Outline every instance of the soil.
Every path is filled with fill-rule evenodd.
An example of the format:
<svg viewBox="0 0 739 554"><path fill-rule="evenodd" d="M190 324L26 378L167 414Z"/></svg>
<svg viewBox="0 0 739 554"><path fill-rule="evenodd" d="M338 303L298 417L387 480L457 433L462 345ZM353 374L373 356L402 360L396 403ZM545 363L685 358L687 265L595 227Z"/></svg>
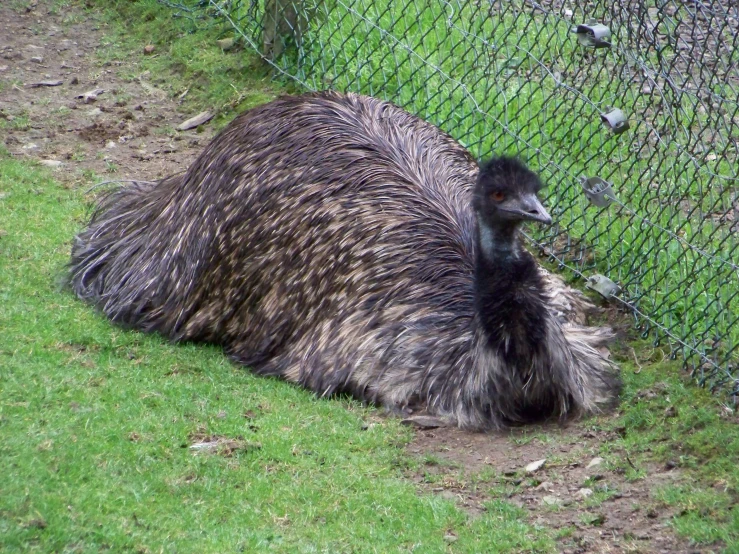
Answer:
<svg viewBox="0 0 739 554"><path fill-rule="evenodd" d="M486 503L491 500L490 489L495 487L496 495L528 511L531 523L563 531L558 547L562 553L694 553L711 551L696 549L676 537L667 524L674 513L651 496L654 488L680 479L679 471L669 464L663 467L638 467L647 476L639 479L629 479L624 466L633 464L625 453L614 453L608 460L619 459L623 464L608 464L597 457L600 443L614 440L613 433L588 429L583 423L565 427L551 425L515 430L505 434L480 434L445 428L417 431L416 437L407 450L422 461L421 468L411 475L422 490L437 493L452 499L474 516L486 510ZM542 468L529 473L526 466L545 459Z"/></svg>
<svg viewBox="0 0 739 554"><path fill-rule="evenodd" d="M54 15L45 1L41 0L25 11L8 2L0 3L0 116L10 123L0 138L15 158L35 160L54 168L54 177L69 187L92 186L90 170L104 180L127 179L153 180L184 170L214 134L210 126L182 133L174 128L195 113L181 113L177 101L151 84L148 75L136 73L135 56L124 62L102 63L97 55L104 33L97 22L83 17L64 20L65 14ZM528 510L530 522L565 531L560 542L561 552L700 552L676 537L667 524L673 514L653 498L650 491L661 484L680 478L678 469L648 467L645 479L629 480L622 468L601 465L587 467L608 435L581 424L563 428L555 426L497 435L472 434L449 428L419 430L406 451L421 461L420 469L408 476L416 482L421 494L431 492L448 496L475 518L486 509L493 485L506 492L507 500ZM525 465L546 458L544 466L532 474L525 473ZM584 488L605 499L599 504L585 498ZM84 100L85 92L102 89L95 100ZM43 82L62 81L58 86L33 85ZM146 55L142 44L140 56Z"/></svg>
<svg viewBox="0 0 739 554"><path fill-rule="evenodd" d="M89 185L92 171L102 180L128 179L153 180L184 170L214 134L209 126L184 132L176 131L174 127L196 114L180 112L176 101L150 82L150 75L138 72L135 61L102 62L97 54L103 46L101 41L104 35L97 22L83 17L68 18L68 13L56 15L49 12L48 3L41 1L26 12L9 2L0 3L0 109L0 117L8 122L6 129L0 131L0 139L15 158L37 160L54 169L54 177L70 186ZM84 99L85 93L102 89L95 99ZM35 86L42 82L59 82L58 86Z"/></svg>

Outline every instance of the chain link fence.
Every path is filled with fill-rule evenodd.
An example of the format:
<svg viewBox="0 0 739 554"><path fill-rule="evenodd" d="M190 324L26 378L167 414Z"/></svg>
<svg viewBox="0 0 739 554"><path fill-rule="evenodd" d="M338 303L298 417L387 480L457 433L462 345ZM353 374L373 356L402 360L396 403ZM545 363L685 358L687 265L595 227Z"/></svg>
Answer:
<svg viewBox="0 0 739 554"><path fill-rule="evenodd" d="M482 159L494 152L520 154L549 182L548 202L557 225L529 237L536 247L573 275L631 312L644 337L667 343L673 356L683 356L699 383L715 389L728 386L735 399L739 393L739 160L739 4L734 0L618 0L614 1L512 0L200 0L189 8L167 1L173 8L207 10L229 24L246 45L260 54L279 73L309 90L349 90L385 98L444 129Z"/></svg>

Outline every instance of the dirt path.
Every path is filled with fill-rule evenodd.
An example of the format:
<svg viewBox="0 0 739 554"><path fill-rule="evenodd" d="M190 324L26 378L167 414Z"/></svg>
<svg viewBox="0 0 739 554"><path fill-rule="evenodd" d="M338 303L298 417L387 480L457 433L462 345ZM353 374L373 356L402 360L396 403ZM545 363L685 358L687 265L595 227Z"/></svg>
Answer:
<svg viewBox="0 0 739 554"><path fill-rule="evenodd" d="M103 179L154 179L183 170L213 135L207 124L202 133L175 131L176 125L195 114L179 112L177 103L148 81L148 76L137 72L135 57L123 62L103 63L95 56L105 31L89 18L52 13L42 0L35 8L24 12L4 2L0 3L0 117L9 123L0 138L15 158L41 161L54 169L56 178L71 187L90 186ZM474 515L484 510L492 488L529 512L531 521L563 531L560 543L563 552L699 552L676 539L666 524L672 514L651 497L650 488L680 477L676 469L647 467L648 478L629 481L622 466L604 463L587 468L607 435L582 425L563 430L552 426L533 439L531 430L511 436L489 436L444 429L420 430L407 452L427 461L420 472L411 476L421 491L437 493L452 498ZM546 458L544 467L529 475L523 469L528 463ZM85 93L98 90L95 100ZM35 84L62 81L54 86Z"/></svg>
<svg viewBox="0 0 739 554"><path fill-rule="evenodd" d="M505 436L466 433L455 429L420 430L408 450L410 454L429 460L412 478L424 489L456 500L459 506L474 514L484 509L493 488L497 496L525 509L533 523L559 530L562 535L559 544L563 553L697 553L710 551L693 548L676 538L667 523L673 513L653 498L650 490L680 479L680 473L672 467L639 467L648 474L645 478L633 480L628 477L627 467L630 462L624 452L612 452L607 462L598 457L600 443L614 441L616 434L590 429L588 425L579 424L563 428L554 425L517 431ZM529 473L526 466L546 459L541 468Z"/></svg>
<svg viewBox="0 0 739 554"><path fill-rule="evenodd" d="M203 133L175 131L175 127L193 114L179 113L177 103L149 82L149 75L138 72L135 59L125 62L102 62L94 55L100 48L104 30L88 18L52 13L42 1L33 10L23 12L6 1L0 4L0 80L4 83L0 90L0 117L8 122L7 128L0 131L0 139L15 158L37 160L55 169L55 177L66 183L90 184L91 171L102 179L132 179L153 180L184 169L213 135L207 125Z"/></svg>

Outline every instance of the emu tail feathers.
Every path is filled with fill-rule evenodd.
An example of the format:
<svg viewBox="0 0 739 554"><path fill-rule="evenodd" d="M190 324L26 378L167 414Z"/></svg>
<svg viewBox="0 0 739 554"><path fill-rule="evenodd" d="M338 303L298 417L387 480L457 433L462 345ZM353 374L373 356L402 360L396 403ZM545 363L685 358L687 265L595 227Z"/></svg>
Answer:
<svg viewBox="0 0 739 554"><path fill-rule="evenodd" d="M572 397L571 416L598 413L611 408L617 403L621 388L618 367L611 361L608 346L615 338L613 330L607 327L591 327L586 325L589 316L600 311L580 290L568 286L560 276L551 273L539 267L549 299L549 310L552 315L551 350L555 359L554 367L566 367L571 368L564 379Z"/></svg>
<svg viewBox="0 0 739 554"><path fill-rule="evenodd" d="M161 254L162 246L152 235L155 229L154 223L161 211L163 205L155 199L157 192L179 180L182 176L174 176L157 183L135 182L117 189L105 195L95 208L88 227L75 237L73 245L67 280L69 286L78 297L101 309L110 319L120 324L148 330L164 330L152 319L152 313L156 311L157 303L152 292L157 286L151 286L162 278L158 271L162 266Z"/></svg>
<svg viewBox="0 0 739 554"><path fill-rule="evenodd" d="M562 327L563 337L567 344L571 357L571 374L567 382L571 383L570 389L575 403L573 415L597 414L613 407L617 400L622 386L617 366L611 361L607 346L616 336L610 328L585 327L577 324L567 324Z"/></svg>
<svg viewBox="0 0 739 554"><path fill-rule="evenodd" d="M542 267L539 267L539 271L543 279L545 289L549 297L549 307L558 319L563 323L568 322L585 325L589 316L599 310L581 291L567 285L561 277L548 271Z"/></svg>

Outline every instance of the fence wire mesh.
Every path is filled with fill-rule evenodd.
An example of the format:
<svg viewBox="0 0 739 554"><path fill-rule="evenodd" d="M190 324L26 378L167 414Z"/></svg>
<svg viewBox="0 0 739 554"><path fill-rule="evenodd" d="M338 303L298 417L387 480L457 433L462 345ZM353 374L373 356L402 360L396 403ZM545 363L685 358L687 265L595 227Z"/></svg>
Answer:
<svg viewBox="0 0 739 554"><path fill-rule="evenodd" d="M735 308L739 291L739 115L739 4L733 0L592 0L586 3L557 0L242 0L193 2L190 6L161 0L177 10L209 10L233 28L239 37L284 76L308 90L334 89L359 92L387 99L446 130L480 158L496 153L517 153L538 169L549 184L548 201L557 225L529 237L538 249L582 280L601 273L621 287L611 299L631 311L644 336L667 342L673 355L682 356L701 385L729 388L735 399L739 393L739 311ZM607 206L597 206L584 194L582 178L598 177L612 186Z"/></svg>

